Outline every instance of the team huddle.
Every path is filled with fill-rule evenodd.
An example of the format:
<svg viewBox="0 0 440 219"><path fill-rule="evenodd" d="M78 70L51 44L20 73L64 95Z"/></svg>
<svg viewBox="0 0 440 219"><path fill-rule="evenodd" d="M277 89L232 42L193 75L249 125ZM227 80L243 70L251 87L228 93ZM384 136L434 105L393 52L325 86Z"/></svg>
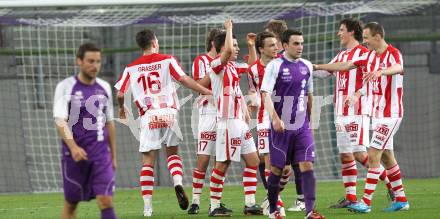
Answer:
<svg viewBox="0 0 440 219"><path fill-rule="evenodd" d="M393 153L393 136L397 132L403 116L403 61L400 51L384 41L385 32L380 24L373 22L362 26L361 22L355 19L348 18L341 21L338 33L343 48L329 64L314 64L303 58L304 37L301 31L289 29L284 21L272 20L264 27L264 31L257 34L249 33L246 38L249 53L245 64L237 61L240 49L233 31L232 19L225 20L224 29L210 29L206 36L206 53L195 57L192 68L192 78L187 75L175 57L159 53L159 42L152 30L146 29L137 33L136 42L143 52L142 56L128 64L116 83L119 119L126 120L128 113L123 101L130 94L139 111L140 123L140 140L139 151L142 155L142 168L140 172L140 184L144 207L143 215L149 217L153 215L153 194L155 161L159 150L165 145L168 169L172 178L179 207L191 214L200 214L201 196L207 172L210 172L209 184L210 198L208 215L212 217L232 216L233 212L222 201L225 178L230 165L243 159L245 164L243 172L244 205L243 211L244 215L266 215L270 218L285 218L286 214L281 194L291 175L294 175L297 197L289 211L304 211L307 219L319 219L326 218L315 210L316 180L314 171L315 145L310 123L313 99L313 77L325 79L335 75L334 103L335 125L345 197L329 207L334 208L346 208L353 212L370 213L373 194L379 179L385 183L392 203L385 211L409 210L409 204L405 195L399 167ZM77 203L95 198L101 211L101 218L110 219L117 218L113 206L116 160L115 126L113 120L113 104L110 84L96 77L101 67L101 50L91 43L82 44L77 53L77 62L80 68L79 74L61 81L56 87L54 102L54 116L57 128L63 141L62 167L65 202L61 218L76 218ZM199 114L197 155L197 164L193 174L191 203L183 188L183 166L178 147L181 141L179 125L179 103L175 81L201 94L197 99ZM356 191L357 175L356 160L368 169L363 198L358 201ZM256 196L258 172L267 194L261 204L257 204ZM246 99L240 87L241 77L248 77L249 91ZM257 122L256 144L250 130L249 122L254 115ZM208 168L211 157L216 160L212 170Z"/></svg>

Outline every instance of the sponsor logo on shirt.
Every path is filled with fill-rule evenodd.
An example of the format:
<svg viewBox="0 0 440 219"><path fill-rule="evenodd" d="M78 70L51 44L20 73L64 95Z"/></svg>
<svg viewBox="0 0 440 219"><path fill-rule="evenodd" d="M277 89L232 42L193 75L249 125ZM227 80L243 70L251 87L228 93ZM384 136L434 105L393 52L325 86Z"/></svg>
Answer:
<svg viewBox="0 0 440 219"><path fill-rule="evenodd" d="M299 70L302 75L307 75L308 74L308 70L307 67L299 67Z"/></svg>

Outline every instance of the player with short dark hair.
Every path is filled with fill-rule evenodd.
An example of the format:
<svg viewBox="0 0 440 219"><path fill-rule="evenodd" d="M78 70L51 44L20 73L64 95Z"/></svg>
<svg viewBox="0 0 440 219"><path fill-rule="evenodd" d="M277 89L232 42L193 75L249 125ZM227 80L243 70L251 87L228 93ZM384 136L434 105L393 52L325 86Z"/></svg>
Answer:
<svg viewBox="0 0 440 219"><path fill-rule="evenodd" d="M115 183L116 155L115 126L113 120L113 109L111 87L108 83L97 77L101 67L101 50L95 45L91 43L85 43L78 48L76 61L79 66L79 74L65 79L57 84L54 97L53 114L58 132L62 139L62 170L65 202L61 218L66 219L76 218L77 206L80 201L88 201L95 198L101 213L101 219L115 219L116 217L113 207L113 195Z"/></svg>
<svg viewBox="0 0 440 219"><path fill-rule="evenodd" d="M189 204L188 199L183 189L183 164L178 152L178 145L182 137L178 124L178 116L179 104L174 81L176 81L189 88L205 95L211 94L211 91L203 87L186 75L181 66L173 56L159 53L159 43L153 31L146 29L137 33L136 38L137 45L143 50L143 55L128 65L126 67L116 84L115 88L119 90L118 95L119 116L122 120L126 118L126 113L124 103L124 94L130 89L135 103L138 108L141 122L140 131L140 143L139 150L142 154L142 159L143 166L140 175L140 183L144 204L144 216L150 217L153 213L152 201L152 197L154 182L154 167L157 154L164 144L166 148L167 160L168 169L172 177L177 199L181 209L186 210Z"/></svg>

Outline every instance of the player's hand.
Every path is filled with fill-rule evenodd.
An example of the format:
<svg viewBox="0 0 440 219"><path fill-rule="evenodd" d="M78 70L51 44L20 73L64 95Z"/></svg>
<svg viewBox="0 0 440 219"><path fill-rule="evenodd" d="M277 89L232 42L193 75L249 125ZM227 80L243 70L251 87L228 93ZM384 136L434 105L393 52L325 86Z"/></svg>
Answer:
<svg viewBox="0 0 440 219"><path fill-rule="evenodd" d="M382 71L380 70L378 71L377 71L366 73L363 75L363 78L364 82L368 82L376 80L382 76Z"/></svg>
<svg viewBox="0 0 440 219"><path fill-rule="evenodd" d="M119 107L119 118L122 120L126 119L126 111L124 105L123 107Z"/></svg>
<svg viewBox="0 0 440 219"><path fill-rule="evenodd" d="M113 170L116 170L117 166L117 160L114 156L112 159L112 164Z"/></svg>
<svg viewBox="0 0 440 219"><path fill-rule="evenodd" d="M256 34L251 32L252 33L248 33L246 37L247 45L250 46L255 46Z"/></svg>
<svg viewBox="0 0 440 219"><path fill-rule="evenodd" d="M252 113L257 110L257 107L252 105L248 105L248 109L249 113Z"/></svg>
<svg viewBox="0 0 440 219"><path fill-rule="evenodd" d="M277 118L278 119L274 119L272 122L273 127L276 132L284 132L285 128L284 122L281 119Z"/></svg>
<svg viewBox="0 0 440 219"><path fill-rule="evenodd" d="M232 29L233 25L232 23L232 19L231 18L227 18L224 24L225 29Z"/></svg>
<svg viewBox="0 0 440 219"><path fill-rule="evenodd" d="M71 154L71 155L74 161L77 162L81 161L82 160L88 160L87 154L84 149L78 146L77 146L70 148Z"/></svg>
<svg viewBox="0 0 440 219"><path fill-rule="evenodd" d="M353 106L358 102L359 98L361 95L360 96L359 92L356 92L355 94L351 96L347 96L347 97L344 102L345 107L346 106L350 106L349 107Z"/></svg>
<svg viewBox="0 0 440 219"><path fill-rule="evenodd" d="M320 70L319 67L319 66L320 65L316 64L311 65L313 66L313 70Z"/></svg>

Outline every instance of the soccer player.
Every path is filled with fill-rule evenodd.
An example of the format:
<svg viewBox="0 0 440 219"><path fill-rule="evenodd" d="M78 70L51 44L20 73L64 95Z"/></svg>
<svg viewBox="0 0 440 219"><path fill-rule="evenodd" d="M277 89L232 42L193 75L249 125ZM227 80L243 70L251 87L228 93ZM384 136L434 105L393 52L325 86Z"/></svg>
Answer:
<svg viewBox="0 0 440 219"><path fill-rule="evenodd" d="M239 51L238 43L232 33L233 24L231 19L227 19L224 24L226 32L215 37L215 46L220 55L211 62L211 70L209 76L212 86L214 101L217 105L217 128L216 151L216 162L211 175L210 185L211 195L211 204L209 216L231 216L231 212L220 206L222 196L223 186L225 175L231 161L240 162L240 155L243 156L246 166L243 173L243 185L245 193L245 199L244 214L262 214L262 209L256 204L255 197L257 182L257 168L259 161L255 145L248 127L248 123L250 119L239 84L240 74L245 73L248 67L247 64L239 64L235 62L237 58Z"/></svg>
<svg viewBox="0 0 440 219"><path fill-rule="evenodd" d="M140 175L140 182L144 204L144 216L151 217L153 212L152 201L152 197L154 181L154 165L156 156L162 145L166 145L167 163L168 169L172 177L176 194L180 208L186 210L189 204L188 199L183 189L182 184L183 172L182 161L178 153L178 145L180 140L177 135L180 131L178 124L178 116L179 104L175 86L173 80L179 82L183 85L205 95L211 94L211 91L201 86L184 73L183 69L173 56L159 53L159 43L153 31L148 29L137 32L136 41L138 45L143 51L143 55L127 66L115 86L118 91L119 118L123 119L127 118L124 106L124 93L129 89L131 90L135 103L138 107L141 119L140 142L139 150L142 154L143 160L143 166Z"/></svg>
<svg viewBox="0 0 440 219"><path fill-rule="evenodd" d="M288 211L295 212L306 210L305 209L304 197L302 189L302 180L298 164L296 163L291 163L291 165L287 165L284 169L281 181L282 189L286 185L288 181L293 169L295 186L297 197L290 208L288 208ZM281 40L282 33L288 29L286 22L283 20L271 20L265 25L265 30L274 33L277 39L277 44L278 52L280 56L283 54L284 50ZM284 204L281 198L279 204L281 207L285 205ZM284 207L280 210L283 214ZM262 204L262 208L266 206L265 204ZM269 174L269 172L266 173ZM292 166L290 167L287 166Z"/></svg>
<svg viewBox="0 0 440 219"><path fill-rule="evenodd" d="M321 69L329 71L342 71L362 67L364 74L363 79L370 87L368 95L372 102L372 124L373 132L368 151L368 159L369 165L363 198L360 202L347 206L352 210L358 212L367 213L371 211L371 202L381 171L380 165L382 161L394 192L395 200L390 207L383 210L390 211L409 210L409 205L404 192L400 169L395 158L393 151L393 136L397 132L403 116L403 62L401 52L391 45L386 43L384 38L385 34L383 27L374 21L365 25L363 29L363 40L370 51L355 60L330 64L318 65L314 65L315 69Z"/></svg>
<svg viewBox="0 0 440 219"><path fill-rule="evenodd" d="M270 213L269 218L283 218L277 208L277 203L280 187L280 181L282 172L289 160L299 164L302 177L302 186L304 193L306 212L306 218L325 218L314 210L316 182L313 168L314 154L314 142L312 133L309 126L309 121L311 109L313 85L312 78L312 64L307 60L301 58L304 40L301 32L296 30L288 29L281 36L282 44L285 51L283 56L272 61L266 66L265 72L261 88L262 96L272 121L271 130L269 136L270 145L269 147L270 153L271 171L268 181L268 196L270 207Z"/></svg>
<svg viewBox="0 0 440 219"><path fill-rule="evenodd" d="M264 172L266 181L270 172L269 149L269 140L270 122L268 112L265 110L264 103L262 102L260 90L263 79L265 66L271 61L279 56L276 37L273 33L265 31L257 34L255 46L260 58L251 65L250 66L248 72L249 90L249 94L252 103L249 105L250 111L257 111L257 146L260 157L265 165ZM267 198L263 202L262 206L264 214L268 215L268 210L269 204ZM285 216L284 208L281 203L277 203L279 204L281 214ZM267 190L266 183L264 188ZM279 202L282 202L280 198Z"/></svg>
<svg viewBox="0 0 440 219"><path fill-rule="evenodd" d="M188 211L188 214L199 214L200 197L201 195L207 168L208 168L210 157L215 155L216 129L216 116L217 110L214 104L210 102L205 98L202 98L199 102L199 115L198 134L197 157L197 166L193 172L192 195L192 203ZM197 81L203 79L208 73L210 69L210 63L217 55L217 53L214 44L214 37L222 32L220 29L214 28L209 31L206 36L206 53L198 56L194 60L192 68L192 73L193 79ZM211 90L211 85L206 86Z"/></svg>
<svg viewBox="0 0 440 219"><path fill-rule="evenodd" d="M77 206L80 201L88 201L95 198L101 213L101 219L115 219L116 217L113 207L113 195L115 182L116 156L115 126L113 120L113 110L111 86L106 82L96 77L101 67L101 50L92 43L85 43L80 46L76 55L76 60L79 67L79 73L63 80L57 84L54 97L53 115L55 120L57 130L62 139L62 169L64 196L65 200L61 218L66 219L76 218Z"/></svg>
<svg viewBox="0 0 440 219"><path fill-rule="evenodd" d="M334 97L334 102L335 124L337 136L337 145L339 150L342 167L342 177L345 190L345 198L343 198L335 204L330 206L330 208L345 208L349 205L357 201L356 193L357 173L356 160L368 168L368 156L366 151L366 147L369 143L369 130L370 118L369 114L371 105L368 100L366 95L362 97L361 93L367 91L368 87L364 85L362 78L362 68L356 68L349 71L340 71L334 72L336 79ZM345 50L340 51L330 63L342 62L356 60L369 50L361 45L362 37L362 25L360 21L352 18L347 18L340 21L340 27L337 35L339 36L341 45ZM381 166L381 170L380 179L385 181L389 190L391 186L386 175L385 169ZM334 74L325 71L314 71L314 76L325 78Z"/></svg>

